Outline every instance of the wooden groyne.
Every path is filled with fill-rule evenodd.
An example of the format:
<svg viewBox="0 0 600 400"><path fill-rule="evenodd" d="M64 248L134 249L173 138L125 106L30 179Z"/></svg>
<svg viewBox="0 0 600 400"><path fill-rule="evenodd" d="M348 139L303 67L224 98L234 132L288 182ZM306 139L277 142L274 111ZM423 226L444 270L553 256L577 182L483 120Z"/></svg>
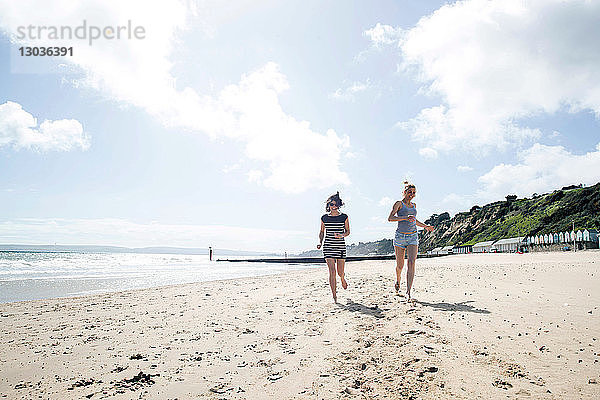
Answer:
<svg viewBox="0 0 600 400"><path fill-rule="evenodd" d="M245 259L218 259L215 261L228 262L240 262L273 263L288 263L292 264L311 263L311 264L318 263L324 263L325 261L323 257L290 257L286 258L267 258ZM347 262L352 261L387 260L395 260L395 255L376 255L374 256L348 256L346 259ZM418 254L416 258L425 258L440 257L444 255L422 254Z"/></svg>

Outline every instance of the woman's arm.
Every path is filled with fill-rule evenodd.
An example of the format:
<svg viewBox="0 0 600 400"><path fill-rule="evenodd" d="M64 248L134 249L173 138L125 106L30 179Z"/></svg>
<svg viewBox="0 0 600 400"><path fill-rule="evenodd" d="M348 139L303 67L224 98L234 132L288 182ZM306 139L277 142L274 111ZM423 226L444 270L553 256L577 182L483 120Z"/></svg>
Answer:
<svg viewBox="0 0 600 400"><path fill-rule="evenodd" d="M421 227L430 232L432 232L434 229L434 227L426 224L424 224L419 221L415 219L416 225L419 227Z"/></svg>
<svg viewBox="0 0 600 400"><path fill-rule="evenodd" d="M320 249L323 241L324 236L325 226L322 220L321 222L321 226L319 234L319 244L317 245L317 249Z"/></svg>
<svg viewBox="0 0 600 400"><path fill-rule="evenodd" d="M394 205L390 214L388 217L388 221L390 222L394 222L408 220L408 217L397 217L396 214L398 210L401 206L401 202L397 200Z"/></svg>

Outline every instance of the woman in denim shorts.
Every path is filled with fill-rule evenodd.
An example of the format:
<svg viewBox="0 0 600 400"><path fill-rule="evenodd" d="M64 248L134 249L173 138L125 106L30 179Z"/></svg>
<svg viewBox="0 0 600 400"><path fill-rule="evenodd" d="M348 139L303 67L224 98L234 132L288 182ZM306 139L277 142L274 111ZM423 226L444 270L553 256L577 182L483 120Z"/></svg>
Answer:
<svg viewBox="0 0 600 400"><path fill-rule="evenodd" d="M400 288L402 270L404 265L405 251L408 251L407 289L406 294L409 301L413 300L411 296L411 289L414 277L415 269L415 264L418 251L418 238L417 227L421 227L429 231L433 231L435 227L421 223L416 218L417 211L416 206L412 201L416 194L416 187L405 180L404 195L402 201L396 201L388 218L389 222L398 222L398 225L393 242L395 251L396 265L396 277L395 290L398 292Z"/></svg>

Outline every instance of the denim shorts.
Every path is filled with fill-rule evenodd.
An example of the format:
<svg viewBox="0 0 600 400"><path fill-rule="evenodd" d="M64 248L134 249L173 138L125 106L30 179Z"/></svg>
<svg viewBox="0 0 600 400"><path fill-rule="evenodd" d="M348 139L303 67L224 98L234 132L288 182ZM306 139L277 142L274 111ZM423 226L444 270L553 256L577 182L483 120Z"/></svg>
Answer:
<svg viewBox="0 0 600 400"><path fill-rule="evenodd" d="M396 247L406 248L409 245L414 245L418 246L419 242L418 237L418 233L416 232L409 234L402 233L398 232L396 232L395 237L393 241L393 245Z"/></svg>

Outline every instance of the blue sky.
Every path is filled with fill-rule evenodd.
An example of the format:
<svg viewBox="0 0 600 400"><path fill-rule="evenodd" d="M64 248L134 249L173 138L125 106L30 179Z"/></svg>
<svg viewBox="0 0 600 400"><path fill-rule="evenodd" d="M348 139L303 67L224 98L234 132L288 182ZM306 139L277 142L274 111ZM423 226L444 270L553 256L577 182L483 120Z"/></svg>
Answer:
<svg viewBox="0 0 600 400"><path fill-rule="evenodd" d="M600 4L583 1L466 1L458 3L433 1L319 2L232 1L226 2L165 1L161 3L97 1L65 3L27 0L18 2L2 0L0 4L0 131L0 243L83 244L204 247L295 252L314 247L325 199L339 189L351 222L350 243L392 237L394 226L386 221L393 200L400 198L404 179L415 182L420 219L445 211L453 213L503 198L507 193L528 196L574 183L594 184L600 180L600 43ZM144 40L98 40L91 46L84 40L15 39L17 26L79 26L83 20L101 27L126 24L128 19L146 29ZM74 57L35 59L18 56L18 46L72 45Z"/></svg>

